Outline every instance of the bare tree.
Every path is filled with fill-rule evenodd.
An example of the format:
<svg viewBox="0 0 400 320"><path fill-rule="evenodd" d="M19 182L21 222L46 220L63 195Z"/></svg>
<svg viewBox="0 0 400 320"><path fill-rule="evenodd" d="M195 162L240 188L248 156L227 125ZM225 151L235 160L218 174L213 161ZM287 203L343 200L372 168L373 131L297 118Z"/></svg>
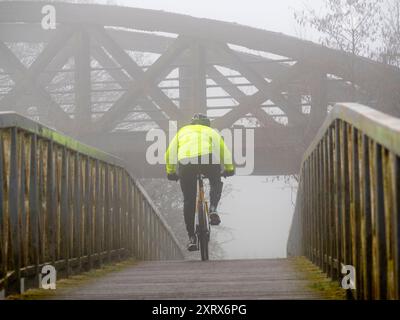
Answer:
<svg viewBox="0 0 400 320"><path fill-rule="evenodd" d="M379 36L382 4L383 0L322 0L322 8L320 12L310 8L306 4L304 9L300 11L295 11L294 16L298 24L304 28L309 27L319 32L320 36L320 42L324 45L354 54L372 57L376 56L376 41Z"/></svg>
<svg viewBox="0 0 400 320"><path fill-rule="evenodd" d="M289 189L290 191L291 198L291 202L293 209L295 206L295 202L298 189L298 187L300 179L300 175L298 174L291 174L293 175L275 176L270 176L266 177L265 183L271 183L283 181L283 185L282 189Z"/></svg>
<svg viewBox="0 0 400 320"><path fill-rule="evenodd" d="M400 2L397 0L387 0L385 3L385 8L382 13L382 20L383 22L381 27L382 47L382 52L381 54L383 62L389 64L400 67Z"/></svg>
<svg viewBox="0 0 400 320"><path fill-rule="evenodd" d="M378 60L380 59L382 42L382 34L381 29L383 18L382 11L387 0L323 0L319 12L305 5L303 10L294 12L294 16L298 24L303 28L309 28L318 32L320 39L320 43L328 47L351 53L353 57L358 56L362 56ZM355 101L357 88L354 80L355 76L355 60L351 58L345 67L349 72L347 80L351 82L352 91L352 100Z"/></svg>

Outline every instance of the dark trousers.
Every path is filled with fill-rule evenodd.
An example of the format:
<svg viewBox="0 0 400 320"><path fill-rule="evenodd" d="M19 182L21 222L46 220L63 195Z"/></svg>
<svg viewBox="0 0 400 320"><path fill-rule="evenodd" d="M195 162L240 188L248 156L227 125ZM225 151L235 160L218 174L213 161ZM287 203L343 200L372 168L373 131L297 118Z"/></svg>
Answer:
<svg viewBox="0 0 400 320"><path fill-rule="evenodd" d="M194 227L197 190L197 174L199 171L209 180L210 186L210 206L216 208L221 197L223 183L221 180L221 166L218 164L192 164L179 164L178 174L180 179L180 185L183 193L184 201L184 219L189 237L194 235L195 231Z"/></svg>

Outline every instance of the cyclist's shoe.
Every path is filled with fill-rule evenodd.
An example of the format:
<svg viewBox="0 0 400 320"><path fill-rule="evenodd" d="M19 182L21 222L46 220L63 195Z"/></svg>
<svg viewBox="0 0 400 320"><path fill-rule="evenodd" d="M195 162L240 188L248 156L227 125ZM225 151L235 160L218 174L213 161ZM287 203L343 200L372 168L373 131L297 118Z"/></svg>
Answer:
<svg viewBox="0 0 400 320"><path fill-rule="evenodd" d="M187 246L188 251L197 251L198 249L197 242L197 238L195 235L190 237L189 242Z"/></svg>
<svg viewBox="0 0 400 320"><path fill-rule="evenodd" d="M210 225L211 225L215 226L220 224L221 222L221 220L215 209L216 208L211 207L210 210L210 215L209 213L210 221Z"/></svg>

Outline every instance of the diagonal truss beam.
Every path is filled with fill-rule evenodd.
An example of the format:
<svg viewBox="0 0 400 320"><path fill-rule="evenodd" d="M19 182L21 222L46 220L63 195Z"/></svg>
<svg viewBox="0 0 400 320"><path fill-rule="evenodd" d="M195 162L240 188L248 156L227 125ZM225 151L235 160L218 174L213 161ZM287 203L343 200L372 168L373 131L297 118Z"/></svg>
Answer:
<svg viewBox="0 0 400 320"><path fill-rule="evenodd" d="M133 81L121 70L115 69L116 63L104 52L102 48L98 47L94 47L92 53L93 58L97 60L102 66L106 68L110 68L108 72L120 86L124 89L129 89L129 83ZM162 128L164 129L166 128L165 123L168 122L168 118L162 113L162 110L157 109L153 103L146 97L142 97L145 98L140 102L143 106L152 111L160 111L156 114L164 120L162 122L157 119L153 120L155 122ZM122 119L125 115L121 115L117 121ZM151 117L153 115L147 114ZM147 112L143 111L145 113Z"/></svg>
<svg viewBox="0 0 400 320"><path fill-rule="evenodd" d="M26 68L6 45L0 42L0 54L4 57L7 62L7 67L11 66L14 72L13 77L15 85L0 102L0 106L6 107L15 106L18 101L27 89L41 101L51 107L51 111L55 113L57 117L62 118L62 121L71 121L68 116L51 97L48 93L37 81L41 73L51 62L60 51L68 40L72 37L73 33L72 29L66 29L62 28L55 36L54 39L47 45L43 51L32 64L30 68Z"/></svg>
<svg viewBox="0 0 400 320"><path fill-rule="evenodd" d="M8 103L14 100L31 84L38 78L40 74L48 65L56 55L64 46L67 41L72 37L73 31L70 29L63 28L55 35L53 40L47 45L43 51L32 64L27 70L24 66L24 70L19 69L18 71L23 71L16 75L17 82L13 89L4 97L3 101ZM2 50L5 54L9 58L19 62L18 66L19 65L23 66L8 47L2 44ZM17 65L14 62L13 65Z"/></svg>
<svg viewBox="0 0 400 320"><path fill-rule="evenodd" d="M177 119L181 119L181 113L179 109L157 85L155 80L162 78L164 73L166 75L171 71L168 67L178 56L184 50L188 47L188 42L184 39L180 37L167 49L147 71L143 71L139 65L120 47L116 41L109 36L103 28L93 28L92 32L98 40L111 55L128 73L132 78L136 79L133 83L131 89L122 95L122 96L104 116L98 122L98 126L108 126L116 120L120 115L118 114L134 101L143 93L151 97L153 101L157 103L170 118Z"/></svg>
<svg viewBox="0 0 400 320"><path fill-rule="evenodd" d="M241 104L223 116L219 122L224 122L223 118L228 119L229 117L229 122L236 118L235 120L247 114L255 105L259 105L269 99L282 108L288 118L288 122L293 124L297 123L300 113L289 106L286 98L274 88L272 83L268 83L265 79L249 66L242 61L226 44L214 44L213 47L232 63L236 70L240 72L242 76L248 79L259 91L251 96L244 106Z"/></svg>
<svg viewBox="0 0 400 320"><path fill-rule="evenodd" d="M72 45L68 45L60 51L53 59L49 64L47 68L49 71L54 70L54 72L50 72L42 73L38 77L36 82L42 87L44 88L50 84L52 84L51 83L55 76L56 70L58 70L62 68L68 61L70 57L72 57L74 53L74 49Z"/></svg>
<svg viewBox="0 0 400 320"><path fill-rule="evenodd" d="M227 79L224 75L213 66L209 66L206 71L209 77L219 85L233 98L241 105L246 105L249 99L247 95L246 95L236 87L232 86L231 81ZM261 109L262 105L251 105L249 110L260 122L263 126L274 127L281 127L271 116L266 113ZM229 127L237 120L236 117L231 116L226 118L222 121L214 120L213 125L217 125L218 129ZM232 115L236 114L232 111ZM235 109L240 106L236 106Z"/></svg>

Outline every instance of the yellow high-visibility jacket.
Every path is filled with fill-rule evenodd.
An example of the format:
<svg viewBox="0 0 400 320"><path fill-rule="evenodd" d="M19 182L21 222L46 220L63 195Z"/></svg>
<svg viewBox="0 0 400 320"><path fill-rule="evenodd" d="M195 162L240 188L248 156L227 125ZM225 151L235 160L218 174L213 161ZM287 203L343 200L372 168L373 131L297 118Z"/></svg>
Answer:
<svg viewBox="0 0 400 320"><path fill-rule="evenodd" d="M219 163L224 166L225 171L234 171L234 166L232 160L232 156L223 139L218 132L208 126L198 125L186 125L180 129L172 140L165 154L166 168L167 174L176 173L176 164L184 159L193 158L206 155L208 154L219 155Z"/></svg>

